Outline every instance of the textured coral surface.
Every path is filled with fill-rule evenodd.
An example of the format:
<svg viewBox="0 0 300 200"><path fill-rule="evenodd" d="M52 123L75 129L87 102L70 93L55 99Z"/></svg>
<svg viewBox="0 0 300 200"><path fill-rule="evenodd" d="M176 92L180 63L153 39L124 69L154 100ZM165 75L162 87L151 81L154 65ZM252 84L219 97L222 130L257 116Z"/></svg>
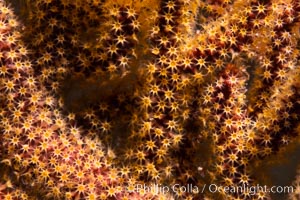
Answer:
<svg viewBox="0 0 300 200"><path fill-rule="evenodd" d="M300 123L299 119L300 107L300 3L296 0L162 0L22 0L8 1L0 0L0 199L119 199L196 199L300 199L300 173L287 173L275 165L288 165L288 160L295 160L292 165L298 165ZM269 190L277 183L276 178L279 172L295 179L286 181L286 186L293 186L293 191L266 192L262 190L231 192L222 190L212 192L208 186L217 185L223 187L264 186Z"/></svg>

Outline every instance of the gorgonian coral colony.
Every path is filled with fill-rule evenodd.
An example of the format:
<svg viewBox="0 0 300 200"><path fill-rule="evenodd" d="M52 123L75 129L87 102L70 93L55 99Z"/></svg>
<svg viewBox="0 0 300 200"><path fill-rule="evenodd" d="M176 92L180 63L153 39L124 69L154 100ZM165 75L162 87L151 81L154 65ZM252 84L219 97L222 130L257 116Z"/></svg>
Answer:
<svg viewBox="0 0 300 200"><path fill-rule="evenodd" d="M300 3L295 0L234 0L207 1L177 0L160 1L156 0L132 1L68 0L6 1L0 0L0 58L1 132L0 199L205 199L268 199L270 194L261 191L255 194L244 192L235 193L181 190L167 191L136 190L136 185L156 185L160 187L173 185L203 187L208 184L227 186L252 185L259 184L250 168L251 163L265 159L296 140L300 129L298 118L300 108L299 101L300 77L299 60L299 21ZM290 199L299 199L299 178L297 174L294 193L289 194Z"/></svg>

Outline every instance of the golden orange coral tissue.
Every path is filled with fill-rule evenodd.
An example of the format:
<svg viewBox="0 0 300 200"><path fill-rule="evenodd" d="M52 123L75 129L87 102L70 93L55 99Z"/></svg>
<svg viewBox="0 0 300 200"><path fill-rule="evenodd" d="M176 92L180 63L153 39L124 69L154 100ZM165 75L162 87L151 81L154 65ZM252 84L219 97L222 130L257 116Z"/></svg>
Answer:
<svg viewBox="0 0 300 200"><path fill-rule="evenodd" d="M251 164L265 159L295 140L299 132L298 127L299 99L299 18L300 6L297 1L192 1L179 0L157 1L71 1L70 0L26 1L31 8L24 11L13 2L19 15L24 17L24 27L18 22L11 6L0 0L0 32L1 66L0 71L1 113L1 132L0 199L216 199L268 199L273 195L264 192L250 193L245 191L231 192L220 190L213 192L205 186L254 186L260 183L251 171L255 166ZM289 198L296 198L297 192Z"/></svg>

